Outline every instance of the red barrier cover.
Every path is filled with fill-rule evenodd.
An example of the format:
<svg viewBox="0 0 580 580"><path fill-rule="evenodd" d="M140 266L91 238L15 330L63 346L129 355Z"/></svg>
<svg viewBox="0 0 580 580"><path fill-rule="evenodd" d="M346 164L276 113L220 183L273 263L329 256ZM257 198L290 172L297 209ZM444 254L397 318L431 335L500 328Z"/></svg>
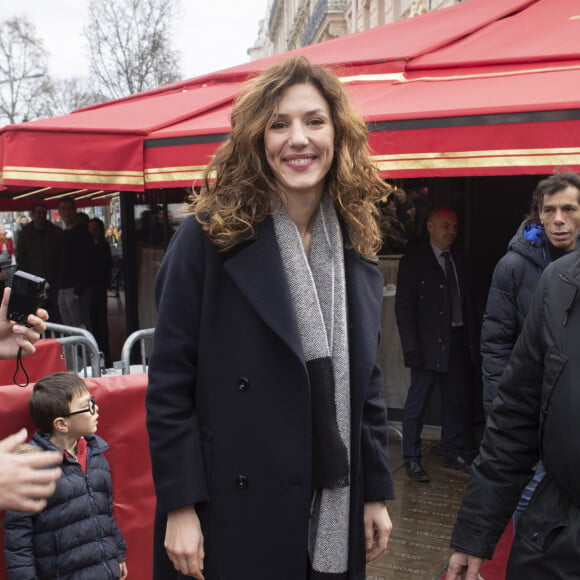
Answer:
<svg viewBox="0 0 580 580"><path fill-rule="evenodd" d="M99 434L111 447L106 453L111 468L115 500L114 509L118 524L124 535L128 545L127 564L130 578L141 579L150 578L152 569L152 539L155 502L145 423L145 394L147 382L147 374L135 374L122 376L86 379L89 390L94 395L99 406ZM25 388L9 385L0 388L0 439L26 426L31 435L35 428L28 415L28 401L32 386ZM0 580L6 580L3 549L0 553Z"/></svg>
<svg viewBox="0 0 580 580"><path fill-rule="evenodd" d="M28 375L30 383L34 383L39 379L53 372L66 371L66 364L61 344L55 339L41 339L36 344L36 353L22 358L22 364ZM13 378L16 368L16 360L0 360L0 385L8 385L13 384ZM26 381L23 371L19 370L16 377L19 383L24 384Z"/></svg>

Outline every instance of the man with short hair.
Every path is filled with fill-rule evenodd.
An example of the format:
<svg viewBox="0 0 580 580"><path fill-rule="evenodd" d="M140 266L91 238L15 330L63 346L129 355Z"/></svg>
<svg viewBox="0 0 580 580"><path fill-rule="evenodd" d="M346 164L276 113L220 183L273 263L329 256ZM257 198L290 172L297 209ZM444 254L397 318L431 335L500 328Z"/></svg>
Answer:
<svg viewBox="0 0 580 580"><path fill-rule="evenodd" d="M571 172L552 175L539 182L534 192L528 215L509 244L508 251L499 261L495 267L490 288L482 327L481 344L484 407L488 413L497 392L497 387L523 325L536 287L545 268L548 264L576 248L578 235L580 231L580 175Z"/></svg>
<svg viewBox="0 0 580 580"><path fill-rule="evenodd" d="M431 211L427 221L428 238L409 245L399 264L395 310L406 366L411 368L411 380L403 415L403 454L409 478L419 482L429 482L429 477L421 462L421 433L430 396L435 384L440 384L442 403L442 443L446 467L462 471L469 471L469 463L464 454L466 423L467 378L469 359L469 320L467 304L470 299L464 261L458 252L452 247L457 235L457 216L450 208L440 207Z"/></svg>
<svg viewBox="0 0 580 580"><path fill-rule="evenodd" d="M580 231L580 175L571 172L552 175L539 182L533 194L530 211L510 243L508 251L496 266L491 283L482 329L481 344L483 388L483 402L486 413L490 412L502 376L516 341L521 332L535 290L546 266L551 262L574 250L577 245L577 238ZM533 477L524 490L514 515L514 524L517 525L537 486L544 476L543 464L539 462Z"/></svg>
<svg viewBox="0 0 580 580"><path fill-rule="evenodd" d="M44 306L49 313L52 322L60 322L60 316L58 310L58 275L59 271L62 230L47 219L48 210L45 204L37 201L32 207L30 213L32 221L23 227L17 238L16 251L17 264L19 269L45 279L49 282L49 296L47 302Z"/></svg>
<svg viewBox="0 0 580 580"><path fill-rule="evenodd" d="M62 235L60 258L58 303L62 321L66 325L90 329L90 301L89 272L93 242L87 227L82 224L78 216L74 197L64 197L59 200L58 209L61 219L65 226Z"/></svg>

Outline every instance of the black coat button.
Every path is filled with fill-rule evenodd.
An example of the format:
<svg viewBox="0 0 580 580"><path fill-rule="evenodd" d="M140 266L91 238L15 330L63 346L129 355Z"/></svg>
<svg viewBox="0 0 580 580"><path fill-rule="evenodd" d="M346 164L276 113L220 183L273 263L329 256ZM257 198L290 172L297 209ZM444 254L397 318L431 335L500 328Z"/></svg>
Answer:
<svg viewBox="0 0 580 580"><path fill-rule="evenodd" d="M237 488L237 489L242 490L247 488L248 486L248 479L246 476L242 475L238 475L235 479L235 484Z"/></svg>
<svg viewBox="0 0 580 580"><path fill-rule="evenodd" d="M241 392L246 392L249 390L250 386L249 380L245 377L241 377L238 382L238 390Z"/></svg>

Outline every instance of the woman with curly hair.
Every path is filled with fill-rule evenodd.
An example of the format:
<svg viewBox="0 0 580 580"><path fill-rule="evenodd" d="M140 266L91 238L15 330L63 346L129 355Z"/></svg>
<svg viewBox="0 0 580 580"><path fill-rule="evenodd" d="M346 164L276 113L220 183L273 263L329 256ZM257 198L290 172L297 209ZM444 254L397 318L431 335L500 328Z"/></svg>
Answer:
<svg viewBox="0 0 580 580"><path fill-rule="evenodd" d="M156 281L158 319L149 370L147 421L157 498L154 579L189 577L210 580L281 580L332 579L364 580L366 562L384 552L392 526L384 502L393 497L393 484L386 460L387 427L380 371L375 364L380 327L382 280L373 258L381 244L376 203L387 190L371 161L367 145L367 128L350 104L338 77L302 57L293 57L264 71L234 103L231 133L207 169L204 189L190 201L192 216L183 223L171 241Z"/></svg>

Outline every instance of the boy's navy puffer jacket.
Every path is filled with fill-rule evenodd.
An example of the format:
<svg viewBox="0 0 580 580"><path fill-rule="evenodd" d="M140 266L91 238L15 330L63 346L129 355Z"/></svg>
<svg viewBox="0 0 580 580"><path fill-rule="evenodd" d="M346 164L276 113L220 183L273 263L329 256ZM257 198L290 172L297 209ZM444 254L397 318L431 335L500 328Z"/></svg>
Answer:
<svg viewBox="0 0 580 580"><path fill-rule="evenodd" d="M41 512L36 514L8 511L5 518L5 556L9 580L47 580L57 578L64 580L110 580L120 578L120 563L125 561L126 544L113 516L113 497L109 464L102 453L109 447L104 440L95 435L87 436L87 474L83 473L80 465L72 458L64 456L62 465L63 475L57 482L55 494L48 500L48 506ZM36 433L31 442L47 450L55 450L47 435Z"/></svg>

